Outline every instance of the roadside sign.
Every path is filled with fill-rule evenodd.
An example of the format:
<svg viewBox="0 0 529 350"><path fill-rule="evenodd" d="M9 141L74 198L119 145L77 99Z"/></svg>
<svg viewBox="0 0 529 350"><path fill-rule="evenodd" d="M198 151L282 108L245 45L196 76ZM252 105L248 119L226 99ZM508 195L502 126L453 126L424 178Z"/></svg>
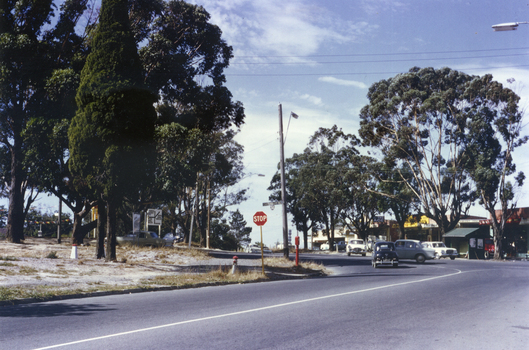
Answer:
<svg viewBox="0 0 529 350"><path fill-rule="evenodd" d="M267 217L265 213L261 211L259 211L254 214L253 219L254 223L258 226L263 226L267 221Z"/></svg>

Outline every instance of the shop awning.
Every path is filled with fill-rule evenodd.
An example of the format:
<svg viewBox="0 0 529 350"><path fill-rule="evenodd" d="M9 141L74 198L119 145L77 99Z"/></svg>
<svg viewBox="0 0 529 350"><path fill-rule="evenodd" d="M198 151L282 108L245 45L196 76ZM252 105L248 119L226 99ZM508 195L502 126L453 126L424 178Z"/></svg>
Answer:
<svg viewBox="0 0 529 350"><path fill-rule="evenodd" d="M468 236L470 234L480 229L481 228L456 228L447 233L443 235L443 237L448 238L464 238Z"/></svg>

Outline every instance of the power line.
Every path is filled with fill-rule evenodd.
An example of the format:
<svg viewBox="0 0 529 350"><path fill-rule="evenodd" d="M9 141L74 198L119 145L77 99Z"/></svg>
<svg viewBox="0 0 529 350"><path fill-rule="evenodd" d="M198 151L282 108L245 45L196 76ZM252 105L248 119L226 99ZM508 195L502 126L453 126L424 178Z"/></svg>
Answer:
<svg viewBox="0 0 529 350"><path fill-rule="evenodd" d="M362 72L330 73L264 73L260 74L242 73L226 73L226 76L230 76L251 77L282 77L305 76L339 76L362 75L391 75L403 73L403 71L383 71L381 72ZM485 67L465 68L461 70L468 71L477 70L498 69L513 68L517 68L528 67L529 65L516 65L512 66Z"/></svg>
<svg viewBox="0 0 529 350"><path fill-rule="evenodd" d="M356 54L336 54L314 55L294 56L296 55L246 55L236 56L236 58L299 58L322 57L348 57L383 56L415 55L438 54L466 53L477 52L505 51L514 50L529 50L529 47L524 47L520 48L512 48L490 49L468 50L435 51L415 52L387 53L378 53Z"/></svg>
<svg viewBox="0 0 529 350"><path fill-rule="evenodd" d="M324 64L348 64L371 63L388 63L397 62L420 61L452 60L470 59L493 58L506 57L525 56L529 55L529 53L521 53L517 54L496 55L478 56L454 57L415 58L399 59L377 60L353 61L320 61L298 62L241 62L239 63L235 62L231 64L246 65L301 65Z"/></svg>

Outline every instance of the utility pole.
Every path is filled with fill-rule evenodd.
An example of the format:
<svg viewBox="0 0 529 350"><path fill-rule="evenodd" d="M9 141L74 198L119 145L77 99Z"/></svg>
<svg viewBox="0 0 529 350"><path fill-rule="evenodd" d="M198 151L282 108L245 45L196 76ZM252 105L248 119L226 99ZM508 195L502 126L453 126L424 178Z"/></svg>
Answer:
<svg viewBox="0 0 529 350"><path fill-rule="evenodd" d="M280 103L278 107L279 113L279 127L280 149L280 163L281 185L281 195L282 211L283 231L284 253L284 257L287 258L289 257L289 249L287 221L287 217L285 189L285 180L284 157L284 142L283 131L282 110L282 106Z"/></svg>

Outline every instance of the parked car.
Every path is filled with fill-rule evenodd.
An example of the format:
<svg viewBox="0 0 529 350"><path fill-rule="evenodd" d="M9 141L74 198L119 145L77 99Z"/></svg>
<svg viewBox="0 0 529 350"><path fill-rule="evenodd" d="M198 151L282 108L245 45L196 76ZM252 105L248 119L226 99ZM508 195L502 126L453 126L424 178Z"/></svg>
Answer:
<svg viewBox="0 0 529 350"><path fill-rule="evenodd" d="M328 250L330 249L329 244L329 242L327 242L320 245L320 250Z"/></svg>
<svg viewBox="0 0 529 350"><path fill-rule="evenodd" d="M435 253L435 258L438 259L445 258L449 258L453 261L458 255L458 251L454 248L449 248L442 242L422 242L422 246L426 248L430 248L434 249Z"/></svg>
<svg viewBox="0 0 529 350"><path fill-rule="evenodd" d="M150 246L161 247L165 245L166 241L158 236L158 234L152 231L139 231L137 232L131 232L124 236L120 236L116 237L117 244L130 244L142 246Z"/></svg>
<svg viewBox="0 0 529 350"><path fill-rule="evenodd" d="M165 246L172 246L175 244L183 241L183 237L182 237L178 234L172 233L168 233L164 235L163 239L165 242Z"/></svg>
<svg viewBox="0 0 529 350"><path fill-rule="evenodd" d="M347 245L346 250L348 256L351 256L351 254L361 254L362 256L366 256L366 245L364 241L360 239L351 239Z"/></svg>
<svg viewBox="0 0 529 350"><path fill-rule="evenodd" d="M423 263L427 260L435 259L435 250L432 248L426 248L422 246L420 241L416 240L402 239L395 242L396 251L400 260L407 259L416 260L417 263Z"/></svg>
<svg viewBox="0 0 529 350"><path fill-rule="evenodd" d="M249 253L261 253L261 246L257 244L254 244L247 247L246 250ZM272 252L268 247L264 246L263 247L263 253L272 253Z"/></svg>
<svg viewBox="0 0 529 350"><path fill-rule="evenodd" d="M338 251L341 251L346 250L346 246L347 246L345 242L346 241L340 241L336 242L335 240L335 250L337 247Z"/></svg>
<svg viewBox="0 0 529 350"><path fill-rule="evenodd" d="M372 258L372 265L375 269L380 265L390 265L394 267L398 267L399 257L397 253L395 248L395 244L392 242L379 241L374 244Z"/></svg>

